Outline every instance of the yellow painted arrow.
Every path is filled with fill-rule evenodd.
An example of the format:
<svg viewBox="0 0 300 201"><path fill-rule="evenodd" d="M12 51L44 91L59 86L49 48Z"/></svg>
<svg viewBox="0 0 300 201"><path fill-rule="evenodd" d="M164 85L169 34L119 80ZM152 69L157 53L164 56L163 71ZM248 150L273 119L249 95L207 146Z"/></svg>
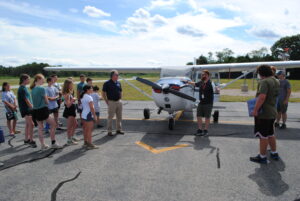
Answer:
<svg viewBox="0 0 300 201"><path fill-rule="evenodd" d="M153 153L154 154L158 154L163 152L172 150L185 147L187 147L190 145L184 144L176 145L174 146L161 149L156 149L151 146L144 143L140 141L137 141L136 144Z"/></svg>

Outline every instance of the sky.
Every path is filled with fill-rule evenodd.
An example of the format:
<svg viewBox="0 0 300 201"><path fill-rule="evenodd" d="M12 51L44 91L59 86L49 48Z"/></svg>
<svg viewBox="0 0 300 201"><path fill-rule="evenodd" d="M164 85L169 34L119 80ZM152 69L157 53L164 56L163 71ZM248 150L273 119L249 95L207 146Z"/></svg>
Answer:
<svg viewBox="0 0 300 201"><path fill-rule="evenodd" d="M265 46L269 49L273 43L282 37L300 33L300 4L298 0L254 0L250 1L238 0L102 0L0 0L0 65L9 66L16 66L27 63L36 62L45 62L53 65L76 66L161 66L184 65L202 54L206 56L208 52L214 52L229 48L237 55L242 55Z"/></svg>

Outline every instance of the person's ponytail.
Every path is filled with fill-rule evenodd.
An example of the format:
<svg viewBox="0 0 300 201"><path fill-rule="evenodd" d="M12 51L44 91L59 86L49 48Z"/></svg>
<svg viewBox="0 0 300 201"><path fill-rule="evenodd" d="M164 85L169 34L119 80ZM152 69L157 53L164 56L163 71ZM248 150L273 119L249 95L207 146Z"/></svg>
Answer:
<svg viewBox="0 0 300 201"><path fill-rule="evenodd" d="M41 79L44 79L44 76L41 74L36 74L34 77L34 79L30 86L30 89L32 89L36 86L36 82Z"/></svg>
<svg viewBox="0 0 300 201"><path fill-rule="evenodd" d="M88 90L92 88L93 87L89 85L85 85L83 88L83 90L81 94L80 95L80 99L82 99L84 95Z"/></svg>

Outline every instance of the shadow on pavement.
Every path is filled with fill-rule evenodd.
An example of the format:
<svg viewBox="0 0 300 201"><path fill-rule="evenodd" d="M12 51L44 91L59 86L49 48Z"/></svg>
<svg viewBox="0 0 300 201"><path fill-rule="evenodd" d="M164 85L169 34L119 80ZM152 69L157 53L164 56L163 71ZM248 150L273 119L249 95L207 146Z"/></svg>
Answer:
<svg viewBox="0 0 300 201"><path fill-rule="evenodd" d="M285 164L281 159L278 161L271 161L269 164L265 165L261 165L260 168L256 168L254 173L248 176L251 180L253 180L257 184L260 191L262 193L268 196L272 196L276 197L281 195L289 189L289 185L283 181L280 172L283 172L285 169Z"/></svg>

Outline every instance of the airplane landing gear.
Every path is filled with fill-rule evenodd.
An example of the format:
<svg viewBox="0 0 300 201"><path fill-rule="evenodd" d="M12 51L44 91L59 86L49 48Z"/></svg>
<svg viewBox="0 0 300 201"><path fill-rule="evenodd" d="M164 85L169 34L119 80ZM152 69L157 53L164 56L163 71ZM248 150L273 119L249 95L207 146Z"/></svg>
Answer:
<svg viewBox="0 0 300 201"><path fill-rule="evenodd" d="M150 109L146 108L144 110L144 117L145 119L149 119L150 117Z"/></svg>
<svg viewBox="0 0 300 201"><path fill-rule="evenodd" d="M168 123L169 130L173 130L174 128L175 122L174 118L169 118Z"/></svg>
<svg viewBox="0 0 300 201"><path fill-rule="evenodd" d="M214 123L218 123L219 117L219 111L217 110L215 110L213 116L213 121Z"/></svg>

